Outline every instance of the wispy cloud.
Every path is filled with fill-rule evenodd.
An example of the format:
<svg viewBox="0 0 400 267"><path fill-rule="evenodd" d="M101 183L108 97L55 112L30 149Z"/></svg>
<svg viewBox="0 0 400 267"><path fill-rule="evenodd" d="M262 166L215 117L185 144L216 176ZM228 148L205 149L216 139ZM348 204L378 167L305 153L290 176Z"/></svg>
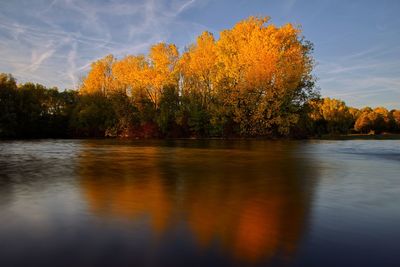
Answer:
<svg viewBox="0 0 400 267"><path fill-rule="evenodd" d="M70 78L73 85L73 88L76 88L77 86L76 76L75 76L77 72L76 66L77 50L77 42L74 42L71 47L71 49L69 53L68 54L68 71L67 71L69 78Z"/></svg>
<svg viewBox="0 0 400 267"><path fill-rule="evenodd" d="M56 85L62 88L76 88L79 80L89 68L91 62L109 54L119 57L134 53L146 53L151 44L162 41L171 41L170 36L173 31L187 33L190 38L193 33L199 33L201 27L196 23L180 20L179 14L196 6L196 0L153 0L131 1L115 0L100 2L73 0L58 0L28 3L23 10L16 2L8 5L0 13L0 65L1 71L12 72L20 82L31 80L49 85Z"/></svg>
<svg viewBox="0 0 400 267"><path fill-rule="evenodd" d="M400 79L398 73L400 66L400 62L391 55L396 54L400 54L400 46L394 47L389 47L380 45L370 47L353 53L334 58L329 58L323 61L321 60L316 69L316 74L319 78L318 84L322 89L323 95L339 98L343 98L348 100L348 104L360 107L364 105L372 105L377 101L388 103L393 103L388 106L394 108L400 104ZM392 100L398 100L397 105L393 105L396 101Z"/></svg>
<svg viewBox="0 0 400 267"><path fill-rule="evenodd" d="M191 1L184 2L177 10L176 14L178 14L185 10L185 9L197 1L195 0L189 0Z"/></svg>

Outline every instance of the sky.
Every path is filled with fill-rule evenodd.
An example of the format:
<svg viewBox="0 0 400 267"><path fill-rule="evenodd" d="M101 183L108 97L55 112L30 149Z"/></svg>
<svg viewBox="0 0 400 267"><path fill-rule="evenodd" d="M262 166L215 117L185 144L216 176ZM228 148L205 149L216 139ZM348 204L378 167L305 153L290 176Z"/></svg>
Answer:
<svg viewBox="0 0 400 267"><path fill-rule="evenodd" d="M316 64L314 72L322 96L343 99L348 105L356 107L371 106L384 106L390 109L400 107L400 0L169 0L103 0L99 1L79 0L0 0L0 72L12 73L20 84L29 81L59 88L76 89L89 70L92 62L111 53L119 59L128 54L147 53L150 46L161 41L176 44L181 51L195 40L196 36L206 30L218 35L221 30L233 27L237 22L250 16L270 16L272 23L279 26L289 23L300 26L305 39L314 43L314 56Z"/></svg>

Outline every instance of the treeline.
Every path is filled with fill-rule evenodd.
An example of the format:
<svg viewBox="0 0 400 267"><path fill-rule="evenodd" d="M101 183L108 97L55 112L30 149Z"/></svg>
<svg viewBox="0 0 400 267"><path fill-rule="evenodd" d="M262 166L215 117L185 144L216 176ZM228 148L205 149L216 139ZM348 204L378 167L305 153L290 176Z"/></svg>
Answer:
<svg viewBox="0 0 400 267"><path fill-rule="evenodd" d="M137 137L141 138L162 137L221 137L244 136L239 134L238 129L231 129L230 135L217 133L212 136L210 122L205 119L201 120L205 115L198 111L187 114L187 121L183 125L176 119L183 115L182 110L183 99L172 90L165 89L160 102L160 111L156 113L150 101L144 102L141 111L134 105L132 98L123 93L115 92L107 96L100 94L80 94L76 91L70 90L60 92L55 88L47 88L38 84L28 83L17 85L15 79L9 74L0 74L0 138L66 138L89 137ZM389 111L383 107L358 109L346 106L343 101L327 98L313 98L306 102L297 114L298 118L297 122L291 126L287 135L296 138L319 137L326 135L335 135L353 133L365 133L400 132L400 110L393 110Z"/></svg>
<svg viewBox="0 0 400 267"><path fill-rule="evenodd" d="M148 55L129 55L119 60L110 55L93 63L88 74L84 79L78 91L60 91L29 83L17 85L12 75L1 74L0 83L0 136L11 138L44 137L127 137L150 138L173 137L297 137L320 136L326 134L343 134L351 132L399 131L399 111L390 112L383 108L358 110L347 107L342 101L331 99L321 99L314 85L312 49L312 45L301 36L300 30L290 24L278 27L268 23L268 18L251 17L222 32L217 41L210 32L204 32L180 55L175 45L162 43L152 46Z"/></svg>
<svg viewBox="0 0 400 267"><path fill-rule="evenodd" d="M60 92L55 88L47 88L39 84L27 83L17 86L15 79L9 74L0 74L0 137L5 138L41 138L45 137L64 138L72 136L71 129L71 117L76 107L78 97L78 93L72 90L68 91Z"/></svg>
<svg viewBox="0 0 400 267"><path fill-rule="evenodd" d="M394 110L389 111L383 107L375 107L377 108L366 107L359 109L353 107L349 107L341 100L326 98L310 99L305 106L305 111L302 115L296 128L298 134L304 136L319 137L324 135L359 134L370 134L393 133L400 132L400 110Z"/></svg>

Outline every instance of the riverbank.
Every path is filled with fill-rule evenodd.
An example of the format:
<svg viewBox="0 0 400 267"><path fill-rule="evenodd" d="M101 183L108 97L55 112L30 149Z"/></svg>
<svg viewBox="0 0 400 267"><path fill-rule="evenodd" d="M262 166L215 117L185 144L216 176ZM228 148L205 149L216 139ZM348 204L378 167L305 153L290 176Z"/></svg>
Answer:
<svg viewBox="0 0 400 267"><path fill-rule="evenodd" d="M83 137L51 138L18 138L14 139L0 138L0 141L21 140L39 140L43 139L56 140L75 140L79 139L92 140L132 140L400 140L400 134L390 133L385 133L383 134L358 134L336 135L325 135L318 137L293 138L289 137L198 137L176 138L161 137L159 138L150 138L128 137L101 137L103 138L96 137Z"/></svg>

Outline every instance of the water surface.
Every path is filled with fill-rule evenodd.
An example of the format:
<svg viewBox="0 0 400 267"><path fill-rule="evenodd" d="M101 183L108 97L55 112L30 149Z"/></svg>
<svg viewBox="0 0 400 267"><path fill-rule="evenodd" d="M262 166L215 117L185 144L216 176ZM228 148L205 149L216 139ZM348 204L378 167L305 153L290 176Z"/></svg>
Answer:
<svg viewBox="0 0 400 267"><path fill-rule="evenodd" d="M45 140L41 141L0 141L0 266L399 266L400 229L400 141L224 141L220 140L136 141L94 140Z"/></svg>

